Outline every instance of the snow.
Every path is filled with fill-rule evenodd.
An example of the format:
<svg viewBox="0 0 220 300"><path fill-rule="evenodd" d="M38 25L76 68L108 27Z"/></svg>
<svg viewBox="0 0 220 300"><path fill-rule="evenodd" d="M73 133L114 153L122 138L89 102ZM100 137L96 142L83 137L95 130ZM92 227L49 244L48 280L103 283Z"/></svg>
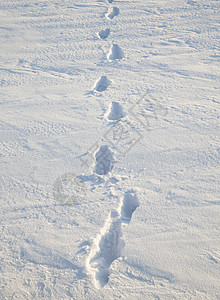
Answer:
<svg viewBox="0 0 220 300"><path fill-rule="evenodd" d="M211 0L157 0L112 1L108 0L72 0L12 1L0 0L0 83L1 87L0 114L0 168L1 172L0 191L1 201L0 224L0 275L0 299L220 299L220 257L219 160L220 156L219 133L219 48L218 36L219 16L219 1Z"/></svg>

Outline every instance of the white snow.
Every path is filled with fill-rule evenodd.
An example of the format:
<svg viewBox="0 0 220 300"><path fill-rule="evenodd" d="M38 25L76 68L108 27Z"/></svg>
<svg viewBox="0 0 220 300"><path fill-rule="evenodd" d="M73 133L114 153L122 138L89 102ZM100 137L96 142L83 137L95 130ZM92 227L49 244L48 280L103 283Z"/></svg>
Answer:
<svg viewBox="0 0 220 300"><path fill-rule="evenodd" d="M0 0L0 168L1 172L0 191L1 202L0 219L0 299L7 299L162 299L220 299L220 220L219 165L220 157L219 134L219 42L218 38L220 2L215 0L137 0L131 1L111 0L34 0Z"/></svg>

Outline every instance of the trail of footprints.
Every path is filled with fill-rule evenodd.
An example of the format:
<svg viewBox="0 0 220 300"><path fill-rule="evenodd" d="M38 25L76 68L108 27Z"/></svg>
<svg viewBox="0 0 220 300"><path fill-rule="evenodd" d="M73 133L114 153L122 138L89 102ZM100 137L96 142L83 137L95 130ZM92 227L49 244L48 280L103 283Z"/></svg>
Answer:
<svg viewBox="0 0 220 300"><path fill-rule="evenodd" d="M86 261L86 268L88 272L93 278L95 286L98 288L105 286L108 282L110 273L110 268L113 261L119 258L125 245L122 235L123 227L128 225L131 221L132 215L139 205L139 202L135 192L132 189L125 192L119 204L117 209L112 209L103 227L95 238ZM93 172L100 176L105 175L112 171L114 162L113 154L107 145L104 145L99 148L95 155L95 163ZM109 121L115 121L119 120L125 116L122 106L117 102L113 101L110 106L106 116ZM124 54L121 48L116 44L112 44L107 55L107 59L110 61L119 60L123 58ZM104 92L112 82L105 76L101 76L94 84L93 89L98 92ZM106 17L111 20L120 14L119 9L116 7L109 7ZM110 28L98 31L98 38L105 41L109 36L110 32ZM114 1L112 0L105 0L110 4Z"/></svg>
<svg viewBox="0 0 220 300"><path fill-rule="evenodd" d="M119 60L123 58L124 54L121 48L116 44L112 44L107 54L107 59L110 61ZM110 85L111 81L108 80L106 76L103 76L99 79L98 79L92 89L98 92L102 92L106 90L109 85ZM119 8L114 6L110 6L107 13L106 14L107 19L111 20L120 14L120 12ZM106 40L109 36L111 31L110 28L100 30L97 34L98 38L102 40ZM109 4L113 3L113 0L107 0L105 1Z"/></svg>

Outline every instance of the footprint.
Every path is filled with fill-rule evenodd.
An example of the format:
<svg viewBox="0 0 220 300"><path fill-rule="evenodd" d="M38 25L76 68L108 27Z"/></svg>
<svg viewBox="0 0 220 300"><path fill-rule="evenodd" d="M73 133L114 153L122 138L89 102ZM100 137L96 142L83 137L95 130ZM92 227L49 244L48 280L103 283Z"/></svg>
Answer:
<svg viewBox="0 0 220 300"><path fill-rule="evenodd" d="M124 114L123 109L121 105L117 102L112 102L110 106L109 110L107 114L107 118L110 120L118 120L124 117L125 116L125 112Z"/></svg>
<svg viewBox="0 0 220 300"><path fill-rule="evenodd" d="M104 30L102 30L98 33L98 37L101 39L105 39L109 36L110 32L110 29L108 28Z"/></svg>
<svg viewBox="0 0 220 300"><path fill-rule="evenodd" d="M120 257L125 244L122 238L122 224L127 225L130 221L133 213L139 205L138 199L134 191L126 191L123 200L120 204L118 210L114 210L113 209L100 233L95 239L86 263L87 269L92 275L96 286L98 288L105 286L108 282L110 273L110 267L113 261Z"/></svg>
<svg viewBox="0 0 220 300"><path fill-rule="evenodd" d="M114 1L112 0L107 0L108 3L112 3Z"/></svg>
<svg viewBox="0 0 220 300"><path fill-rule="evenodd" d="M124 54L122 50L117 44L113 44L110 49L107 55L107 58L110 60L122 59L124 56Z"/></svg>
<svg viewBox="0 0 220 300"><path fill-rule="evenodd" d="M93 90L95 90L99 92L102 92L106 90L110 84L112 82L105 76L101 76L96 82L93 88Z"/></svg>
<svg viewBox="0 0 220 300"><path fill-rule="evenodd" d="M88 262L88 267L90 271L93 275L94 280L97 288L105 286L108 283L110 271L109 268L113 261L121 256L121 251L124 247L124 243L122 239L121 227L121 223L119 218L113 216L119 213L113 211L112 212L103 228L103 234L98 235L94 242L98 243L96 251L94 251L94 254Z"/></svg>
<svg viewBox="0 0 220 300"><path fill-rule="evenodd" d="M106 17L112 20L115 16L118 16L120 12L119 9L120 8L114 7L110 9L106 16L108 16Z"/></svg>
<svg viewBox="0 0 220 300"><path fill-rule="evenodd" d="M96 153L95 155L96 161L94 169L94 173L98 174L99 175L105 175L112 170L113 166L113 154L109 149L107 145L104 145L100 147L100 148Z"/></svg>
<svg viewBox="0 0 220 300"><path fill-rule="evenodd" d="M137 197L134 191L132 190L130 190L125 193L123 201L123 204L121 208L121 218L129 223L131 219L133 213L137 208L139 206L139 202Z"/></svg>

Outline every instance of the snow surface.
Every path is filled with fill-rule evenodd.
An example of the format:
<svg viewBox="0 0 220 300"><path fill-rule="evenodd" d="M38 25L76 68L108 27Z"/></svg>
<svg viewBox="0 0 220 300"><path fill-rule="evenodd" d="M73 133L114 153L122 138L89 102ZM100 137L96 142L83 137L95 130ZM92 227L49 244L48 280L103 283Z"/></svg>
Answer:
<svg viewBox="0 0 220 300"><path fill-rule="evenodd" d="M0 0L0 83L1 87L0 110L1 201L0 224L0 299L220 299L220 233L219 160L220 156L219 135L219 49L218 34L220 1L214 0L136 0L132 1L100 0ZM121 119L117 116L115 122L105 117L114 101L126 115Z"/></svg>

